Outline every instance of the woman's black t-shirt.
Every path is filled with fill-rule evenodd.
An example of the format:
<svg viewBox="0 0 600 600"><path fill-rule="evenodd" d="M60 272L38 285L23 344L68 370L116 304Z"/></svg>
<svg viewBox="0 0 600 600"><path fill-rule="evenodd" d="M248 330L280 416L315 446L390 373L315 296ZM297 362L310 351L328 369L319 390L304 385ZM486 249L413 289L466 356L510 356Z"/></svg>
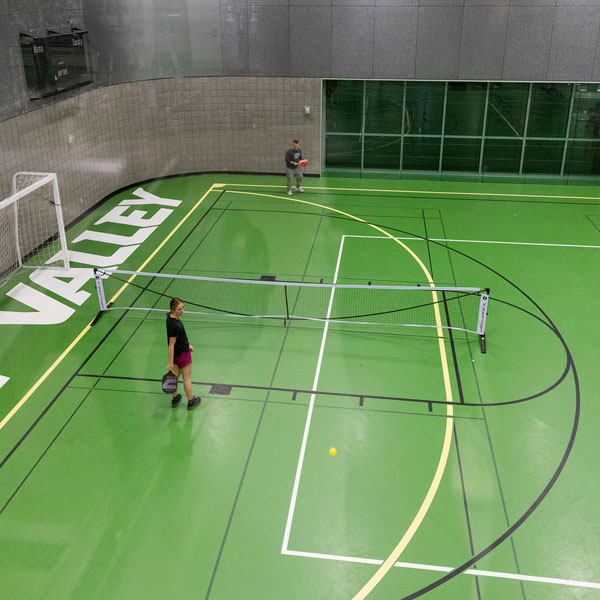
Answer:
<svg viewBox="0 0 600 600"><path fill-rule="evenodd" d="M172 318L168 313L166 319L167 339L167 343L169 343L170 338L175 337L176 339L174 347L174 358L185 352L189 352L189 344L183 323L178 319Z"/></svg>

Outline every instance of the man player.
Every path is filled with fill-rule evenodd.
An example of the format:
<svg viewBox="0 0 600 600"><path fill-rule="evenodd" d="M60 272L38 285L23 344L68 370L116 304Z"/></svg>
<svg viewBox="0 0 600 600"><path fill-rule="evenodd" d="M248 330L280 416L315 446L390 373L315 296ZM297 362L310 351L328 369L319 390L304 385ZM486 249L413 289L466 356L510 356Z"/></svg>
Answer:
<svg viewBox="0 0 600 600"><path fill-rule="evenodd" d="M296 186L295 190L298 192L303 192L301 185L303 177L302 171L299 164L302 159L302 151L301 151L298 139L294 139L291 148L288 149L286 153L285 158L287 181L287 192L288 196L292 196L292 188L294 176L296 179Z"/></svg>

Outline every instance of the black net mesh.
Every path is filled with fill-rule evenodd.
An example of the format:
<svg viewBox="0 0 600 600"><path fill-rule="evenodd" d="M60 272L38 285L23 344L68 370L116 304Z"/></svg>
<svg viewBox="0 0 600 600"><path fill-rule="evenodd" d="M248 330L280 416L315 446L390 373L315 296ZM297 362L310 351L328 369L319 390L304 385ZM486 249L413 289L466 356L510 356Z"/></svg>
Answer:
<svg viewBox="0 0 600 600"><path fill-rule="evenodd" d="M97 271L101 276L105 299L111 309L134 309L168 311L171 298L175 297L184 302L186 314L273 318L291 320L310 320L381 325L395 325L433 327L439 326L476 332L477 328L482 290L470 288L447 288L380 286L349 286L329 284L311 284L171 276L143 273L132 274L116 271Z"/></svg>

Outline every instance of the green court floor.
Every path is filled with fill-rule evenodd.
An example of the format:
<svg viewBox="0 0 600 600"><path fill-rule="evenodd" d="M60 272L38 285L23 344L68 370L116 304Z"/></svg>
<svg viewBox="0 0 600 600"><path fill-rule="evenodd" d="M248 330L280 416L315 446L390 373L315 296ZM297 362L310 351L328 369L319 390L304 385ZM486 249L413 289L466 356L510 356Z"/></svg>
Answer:
<svg viewBox="0 0 600 600"><path fill-rule="evenodd" d="M0 289L0 597L10 599L261 599L495 599L552 600L600 598L600 508L598 504L600 389L596 344L600 331L597 315L600 265L600 195L595 188L474 183L306 178L304 192L288 198L283 177L196 175L143 183L117 193L68 230L71 271L22 271ZM485 354L481 353L477 336L459 331L315 321L287 321L182 315L194 351L193 383L203 402L196 410L174 409L159 387L167 362L164 320L169 298L156 298L151 310L111 310L90 326L99 311L92 267L211 277L367 285L467 286L490 289ZM192 285L185 303L199 301Z"/></svg>

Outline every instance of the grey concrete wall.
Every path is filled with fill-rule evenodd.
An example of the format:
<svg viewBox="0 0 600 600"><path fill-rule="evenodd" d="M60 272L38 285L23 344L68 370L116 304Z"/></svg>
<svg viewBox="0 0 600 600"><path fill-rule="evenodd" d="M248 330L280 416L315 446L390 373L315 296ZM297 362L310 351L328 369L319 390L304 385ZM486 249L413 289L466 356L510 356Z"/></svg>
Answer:
<svg viewBox="0 0 600 600"><path fill-rule="evenodd" d="M68 28L71 24L84 29L84 22L82 0L0 0L0 120L55 102L56 98L43 101L30 102L27 90L21 52L19 34L38 31L62 26ZM62 99L71 97L79 92L71 92L59 97Z"/></svg>
<svg viewBox="0 0 600 600"><path fill-rule="evenodd" d="M201 78L165 79L126 83L100 88L10 119L0 122L0 198L10 195L11 176L17 171L57 172L66 223L73 220L108 194L122 187L145 179L189 172L222 171L281 173L282 192L285 186L284 155L294 137L299 137L305 154L311 161L306 173L318 173L320 169L320 123L321 83L319 79L209 77ZM306 105L311 106L311 114L303 114Z"/></svg>
<svg viewBox="0 0 600 600"><path fill-rule="evenodd" d="M459 80L600 81L600 0L43 0L0 0L0 120L81 93L72 91L53 100L28 101L17 34L21 31L73 24L89 30L90 54L96 87L146 79L191 76L312 77Z"/></svg>
<svg viewBox="0 0 600 600"><path fill-rule="evenodd" d="M135 0L82 0L86 24L97 55L97 67L104 81L122 81L140 78L182 75L217 75L464 80L598 81L600 77L600 0L180 0L165 0L158 2Z"/></svg>

